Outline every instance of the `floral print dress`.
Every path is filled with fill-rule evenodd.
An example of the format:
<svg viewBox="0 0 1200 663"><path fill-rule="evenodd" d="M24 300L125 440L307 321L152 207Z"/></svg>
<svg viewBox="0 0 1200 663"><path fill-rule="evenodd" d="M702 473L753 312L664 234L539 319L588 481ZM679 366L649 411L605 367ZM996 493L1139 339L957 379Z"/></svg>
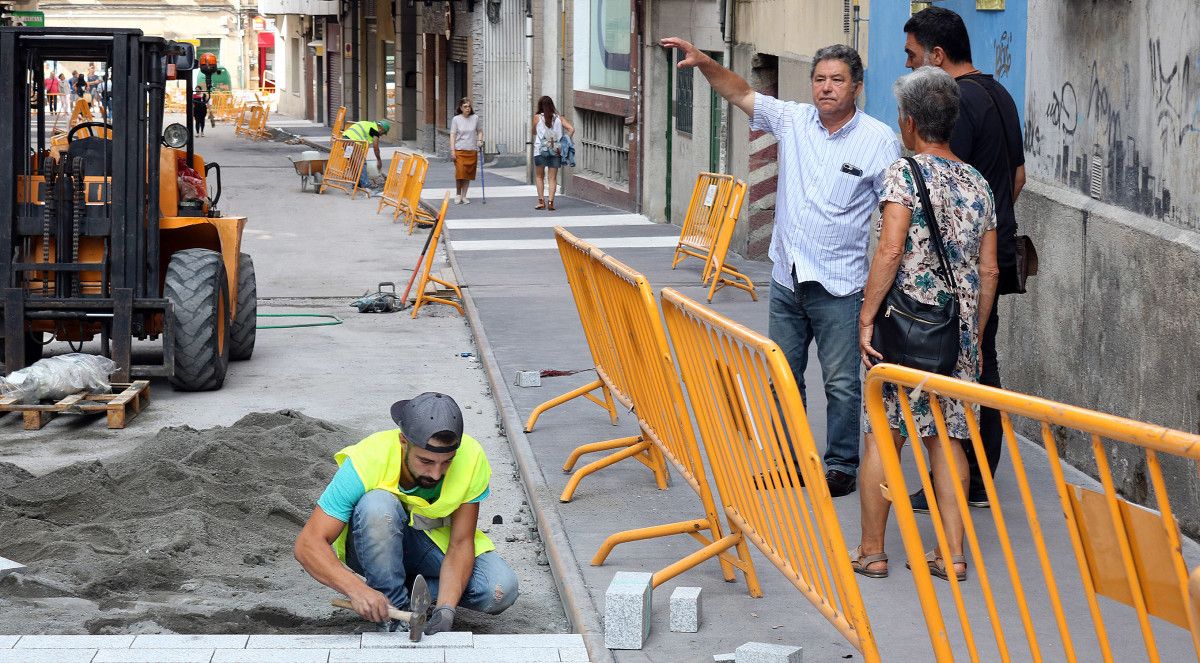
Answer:
<svg viewBox="0 0 1200 663"><path fill-rule="evenodd" d="M959 299L961 327L960 353L951 377L973 382L979 379L979 300L981 285L979 272L981 244L984 233L996 228L993 195L984 177L970 164L920 153L916 157L937 218L942 239L953 274L952 280ZM944 305L954 294L940 274L940 263L908 162L901 158L885 172L881 208L891 201L912 210L912 218L895 282L906 294L923 303ZM939 398L950 438L969 439L965 410L961 401ZM913 416L922 437L937 436L936 427L927 394L911 401ZM896 386L884 386L884 401L890 425L907 435ZM877 235L883 229L881 217L876 226Z"/></svg>

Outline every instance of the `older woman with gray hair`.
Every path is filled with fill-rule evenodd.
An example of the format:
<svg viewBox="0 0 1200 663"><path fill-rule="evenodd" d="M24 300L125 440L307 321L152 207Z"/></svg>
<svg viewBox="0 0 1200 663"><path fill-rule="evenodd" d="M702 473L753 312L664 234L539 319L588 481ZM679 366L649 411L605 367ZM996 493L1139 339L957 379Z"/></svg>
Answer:
<svg viewBox="0 0 1200 663"><path fill-rule="evenodd" d="M885 342L875 336L877 315L898 313L883 303L893 288L922 305L943 306L958 298L958 355L942 357L952 377L977 383L980 372L980 335L994 302L999 272L996 255L996 222L992 192L982 174L953 154L948 145L959 107L959 85L941 69L927 65L897 80L893 89L899 105L899 125L903 145L916 153L912 160L899 159L886 171L878 230L879 240L867 281L859 322L859 342L862 360L867 367L886 358L876 346ZM967 491L967 463L963 446L970 438L964 405L959 401L939 400L950 440L948 455L941 447L927 394L911 399L912 416L930 456L935 494L951 557L948 565L936 548L925 559L932 574L946 580L950 572L965 581L968 569L963 551L963 521L954 496L954 481ZM884 540L890 505L878 489L860 490L862 532L859 547L851 553L855 572L877 579L889 575ZM868 431L859 484L873 488L885 482L878 444L903 445L907 435L896 387L890 384L883 391L890 431ZM934 219L922 207L918 178L924 181ZM936 223L942 247L940 253L930 226Z"/></svg>

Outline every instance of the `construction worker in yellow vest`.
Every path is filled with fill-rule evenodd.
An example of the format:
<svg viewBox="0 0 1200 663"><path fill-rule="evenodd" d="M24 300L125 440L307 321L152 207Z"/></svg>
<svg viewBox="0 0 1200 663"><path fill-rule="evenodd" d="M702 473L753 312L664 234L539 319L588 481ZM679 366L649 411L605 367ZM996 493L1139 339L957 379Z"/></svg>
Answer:
<svg viewBox="0 0 1200 663"><path fill-rule="evenodd" d="M424 634L451 630L458 606L493 615L509 608L518 597L518 578L485 535L477 529L480 502L488 496L491 467L478 441L463 433L462 412L449 395L427 392L391 405L391 416L400 428L378 432L336 453L334 457L339 466L298 537L294 548L296 559L314 579L348 597L356 613L392 631L400 625L388 621L388 606L408 610L410 582L419 574L425 577L435 602Z"/></svg>
<svg viewBox="0 0 1200 663"><path fill-rule="evenodd" d="M343 130L342 137L357 142L370 143L373 149L378 171L383 173L383 165L380 150L379 137L390 132L390 122L384 119L372 121L360 121ZM368 192L368 198L371 194L367 170L364 166L360 175L359 187Z"/></svg>

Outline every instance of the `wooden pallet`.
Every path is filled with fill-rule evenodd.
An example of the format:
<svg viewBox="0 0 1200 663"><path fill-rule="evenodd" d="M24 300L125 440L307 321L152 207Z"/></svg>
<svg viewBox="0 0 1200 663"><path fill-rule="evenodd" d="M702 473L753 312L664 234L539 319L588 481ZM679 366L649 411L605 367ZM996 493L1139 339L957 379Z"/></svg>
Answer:
<svg viewBox="0 0 1200 663"><path fill-rule="evenodd" d="M139 380L131 383L112 383L112 393L79 393L68 396L55 403L30 405L16 403L14 397L0 399L0 414L7 412L19 412L23 414L25 430L39 430L58 414L87 414L101 412L106 413L108 429L121 429L143 409L150 401L149 380Z"/></svg>

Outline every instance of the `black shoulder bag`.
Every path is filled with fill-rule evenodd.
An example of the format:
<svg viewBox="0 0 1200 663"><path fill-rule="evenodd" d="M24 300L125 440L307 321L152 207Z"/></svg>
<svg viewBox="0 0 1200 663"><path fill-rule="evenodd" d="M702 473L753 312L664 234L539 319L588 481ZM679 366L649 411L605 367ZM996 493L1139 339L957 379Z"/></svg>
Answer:
<svg viewBox="0 0 1200 663"><path fill-rule="evenodd" d="M960 306L951 268L942 240L936 216L921 172L914 158L904 157L910 167L932 241L942 267L941 276L955 296L943 305L922 303L908 295L894 282L875 317L872 346L883 355L884 361L943 375L950 375L956 365L960 349Z"/></svg>

